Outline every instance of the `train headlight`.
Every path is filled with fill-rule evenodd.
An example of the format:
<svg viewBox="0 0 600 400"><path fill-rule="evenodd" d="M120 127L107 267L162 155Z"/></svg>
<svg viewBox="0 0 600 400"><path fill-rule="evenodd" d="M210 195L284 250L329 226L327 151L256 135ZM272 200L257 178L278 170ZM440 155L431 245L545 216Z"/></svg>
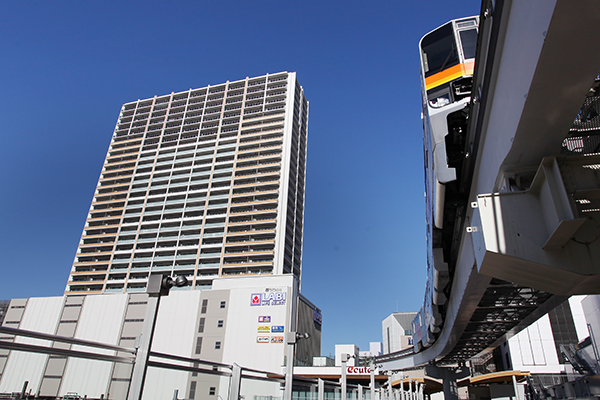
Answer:
<svg viewBox="0 0 600 400"><path fill-rule="evenodd" d="M438 97L434 99L429 101L430 106L433 108L439 108L444 106L450 104L450 100L449 97L445 96L441 97Z"/></svg>

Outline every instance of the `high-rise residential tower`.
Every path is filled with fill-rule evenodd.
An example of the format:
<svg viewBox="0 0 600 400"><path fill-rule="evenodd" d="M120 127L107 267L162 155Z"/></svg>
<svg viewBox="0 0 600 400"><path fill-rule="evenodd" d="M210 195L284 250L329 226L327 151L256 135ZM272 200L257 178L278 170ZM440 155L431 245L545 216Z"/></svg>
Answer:
<svg viewBox="0 0 600 400"><path fill-rule="evenodd" d="M187 276L192 289L210 288L214 277L268 274L293 274L300 280L301 271L308 105L295 73L282 72L128 103L122 107L87 219L65 293L76 294L144 291L149 273L160 272Z"/></svg>

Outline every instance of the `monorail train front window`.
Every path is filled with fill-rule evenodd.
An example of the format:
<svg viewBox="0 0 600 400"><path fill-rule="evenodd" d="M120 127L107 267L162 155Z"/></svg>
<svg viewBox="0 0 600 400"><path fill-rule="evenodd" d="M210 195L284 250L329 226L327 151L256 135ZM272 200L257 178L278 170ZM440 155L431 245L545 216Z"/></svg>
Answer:
<svg viewBox="0 0 600 400"><path fill-rule="evenodd" d="M459 32L460 39L462 46L464 58L467 59L475 58L476 54L477 40L477 29L469 29L467 30L463 30Z"/></svg>
<svg viewBox="0 0 600 400"><path fill-rule="evenodd" d="M437 73L452 66L459 64L459 56L456 48L456 44L453 33L453 27L450 22L424 37L421 42L421 46L423 65L423 69L426 77Z"/></svg>

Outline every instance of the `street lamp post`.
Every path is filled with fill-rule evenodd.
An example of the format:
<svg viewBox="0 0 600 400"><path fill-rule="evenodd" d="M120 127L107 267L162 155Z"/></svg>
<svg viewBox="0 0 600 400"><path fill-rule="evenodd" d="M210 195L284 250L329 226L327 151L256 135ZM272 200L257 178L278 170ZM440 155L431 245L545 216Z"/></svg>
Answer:
<svg viewBox="0 0 600 400"><path fill-rule="evenodd" d="M284 400L291 400L292 398L293 374L295 345L296 341L296 315L297 301L298 285L297 280L294 276L291 291L291 302L288 303L289 321L289 330L286 339L286 369L284 393Z"/></svg>
<svg viewBox="0 0 600 400"><path fill-rule="evenodd" d="M187 279L183 276L179 276L175 279L169 276L160 274L150 274L148 281L147 290L148 298L145 317L141 335L141 339L136 354L136 358L130 384L127 400L141 400L144 385L146 376L147 368L158 311L161 296L165 296L169 294L169 290L174 286L181 287L187 285Z"/></svg>
<svg viewBox="0 0 600 400"><path fill-rule="evenodd" d="M343 353L341 355L341 400L346 400L347 398L346 378L347 366L347 362L349 358L349 354Z"/></svg>
<svg viewBox="0 0 600 400"><path fill-rule="evenodd" d="M375 371L375 365L373 359L371 359L370 368L370 396L371 400L375 400L375 381L374 377Z"/></svg>

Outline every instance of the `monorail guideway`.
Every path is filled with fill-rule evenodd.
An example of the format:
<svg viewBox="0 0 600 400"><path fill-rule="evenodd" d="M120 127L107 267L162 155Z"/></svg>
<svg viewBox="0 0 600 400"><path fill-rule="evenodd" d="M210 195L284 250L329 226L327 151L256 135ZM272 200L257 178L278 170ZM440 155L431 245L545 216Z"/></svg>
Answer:
<svg viewBox="0 0 600 400"><path fill-rule="evenodd" d="M413 349L376 358L376 362L388 370L408 369L430 363L459 364L480 353L493 348L574 294L600 293L600 210L600 97L595 93L599 86L600 52L590 51L600 46L600 3L594 0L571 1L484 0L480 16L453 20L424 36L420 43L426 180L428 271L424 304L413 323Z"/></svg>

